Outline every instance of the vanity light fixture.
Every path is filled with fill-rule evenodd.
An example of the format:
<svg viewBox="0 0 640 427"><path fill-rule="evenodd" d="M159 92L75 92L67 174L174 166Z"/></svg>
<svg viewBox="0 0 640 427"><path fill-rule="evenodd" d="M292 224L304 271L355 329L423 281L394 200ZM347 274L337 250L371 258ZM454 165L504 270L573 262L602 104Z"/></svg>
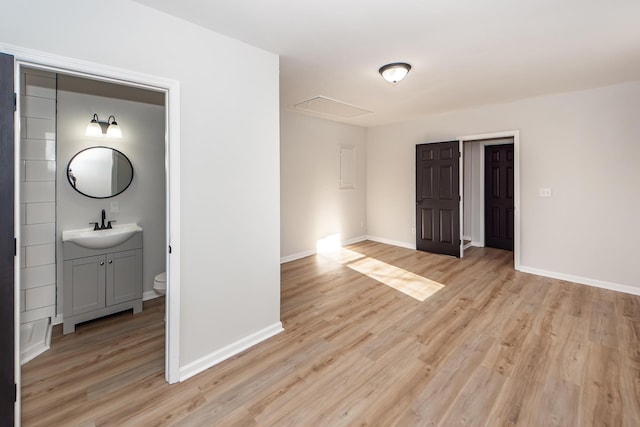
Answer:
<svg viewBox="0 0 640 427"><path fill-rule="evenodd" d="M115 138L122 138L122 132L117 123L114 116L112 114L108 119L108 125L106 134L108 137Z"/></svg>
<svg viewBox="0 0 640 427"><path fill-rule="evenodd" d="M85 132L85 136L101 137L105 133L107 137L114 138L122 138L122 132L117 123L114 115L109 116L107 122L100 121L98 115L94 114L91 121L87 126Z"/></svg>
<svg viewBox="0 0 640 427"><path fill-rule="evenodd" d="M86 136L102 136L102 128L101 128L97 114L94 114L92 119L90 123L87 125L85 133Z"/></svg>
<svg viewBox="0 0 640 427"><path fill-rule="evenodd" d="M382 66L379 70L379 72L384 79L389 83L396 84L405 78L411 69L411 65L407 63L397 62L399 63L392 63Z"/></svg>

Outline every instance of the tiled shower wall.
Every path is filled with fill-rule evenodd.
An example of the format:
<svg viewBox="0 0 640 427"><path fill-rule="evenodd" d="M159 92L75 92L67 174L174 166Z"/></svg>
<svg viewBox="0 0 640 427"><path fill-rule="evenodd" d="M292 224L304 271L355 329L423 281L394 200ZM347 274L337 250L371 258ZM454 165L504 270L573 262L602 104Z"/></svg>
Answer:
<svg viewBox="0 0 640 427"><path fill-rule="evenodd" d="M20 196L21 214L21 324L48 317L56 317L56 256L55 252L56 232L55 206L56 136L56 74L36 70L26 70L21 77L22 90L21 109L21 142L20 171L21 191Z"/></svg>

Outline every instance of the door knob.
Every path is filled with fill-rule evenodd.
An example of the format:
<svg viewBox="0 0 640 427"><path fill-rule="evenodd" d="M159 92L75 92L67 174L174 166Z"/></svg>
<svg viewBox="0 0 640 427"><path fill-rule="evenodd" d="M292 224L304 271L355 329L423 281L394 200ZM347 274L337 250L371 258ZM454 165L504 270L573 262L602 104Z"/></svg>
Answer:
<svg viewBox="0 0 640 427"><path fill-rule="evenodd" d="M104 261L101 261L100 264L101 266L104 265Z"/></svg>
<svg viewBox="0 0 640 427"><path fill-rule="evenodd" d="M112 260L109 260L108 263L111 264L112 264Z"/></svg>

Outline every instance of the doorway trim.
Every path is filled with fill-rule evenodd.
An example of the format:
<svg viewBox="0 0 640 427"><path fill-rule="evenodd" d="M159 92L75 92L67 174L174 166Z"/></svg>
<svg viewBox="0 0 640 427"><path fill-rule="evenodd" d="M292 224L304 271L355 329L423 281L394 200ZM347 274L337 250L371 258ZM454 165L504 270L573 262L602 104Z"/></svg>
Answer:
<svg viewBox="0 0 640 427"><path fill-rule="evenodd" d="M18 96L17 112L21 112L20 97L20 67L24 66L118 84L163 92L165 96L165 148L166 236L167 255L166 260L166 271L168 276L166 298L165 351L165 379L170 383L179 382L180 328L180 139L180 85L179 81L86 61L10 45L0 44L0 51L14 56L15 72L15 91ZM19 286L16 286L15 308L17 317L16 330L16 378L20 380L19 339ZM15 178L16 222L15 233L19 244L21 237L19 214L19 171L16 167ZM21 119L18 113L16 117L15 139L16 165L19 161ZM20 284L19 268L17 268L15 283ZM20 262L17 256L16 265ZM18 408L20 400L18 392Z"/></svg>
<svg viewBox="0 0 640 427"><path fill-rule="evenodd" d="M463 136L458 138L462 146L466 142L479 141L483 150L486 145L504 144L504 141L495 142L489 141L483 142L486 140L512 138L514 147L514 266L515 270L520 270L520 173L520 151L519 130L511 130L496 132ZM484 183L480 187L480 208L482 219L480 222L482 240L484 244L484 193L485 195ZM484 162L480 162L481 166L481 176L484 176Z"/></svg>

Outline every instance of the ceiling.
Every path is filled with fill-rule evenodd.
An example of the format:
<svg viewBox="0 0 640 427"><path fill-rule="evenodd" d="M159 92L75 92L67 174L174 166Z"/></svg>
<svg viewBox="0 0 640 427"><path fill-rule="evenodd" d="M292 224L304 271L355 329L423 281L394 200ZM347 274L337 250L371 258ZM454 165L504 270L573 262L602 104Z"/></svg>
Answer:
<svg viewBox="0 0 640 427"><path fill-rule="evenodd" d="M363 126L375 126L414 119L425 115L485 104L505 102L543 94L595 87L640 79L640 0L396 0L392 2L379 0L244 0L232 1L210 0L136 0L143 4L280 55L280 94L282 108L288 108L315 97L337 100L374 113L358 117L336 120ZM384 81L378 73L378 68L388 62L409 62L413 68L405 80L394 86Z"/></svg>

